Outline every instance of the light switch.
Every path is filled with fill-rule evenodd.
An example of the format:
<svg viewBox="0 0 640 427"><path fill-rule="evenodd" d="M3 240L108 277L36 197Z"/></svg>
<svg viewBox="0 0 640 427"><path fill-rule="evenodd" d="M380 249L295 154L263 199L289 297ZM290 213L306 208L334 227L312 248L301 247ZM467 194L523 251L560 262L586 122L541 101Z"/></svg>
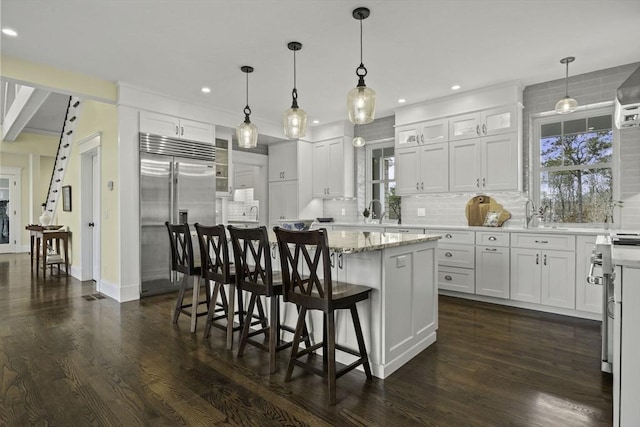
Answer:
<svg viewBox="0 0 640 427"><path fill-rule="evenodd" d="M341 210L341 215L345 216L344 215L346 214L346 210L347 209L343 208Z"/></svg>
<svg viewBox="0 0 640 427"><path fill-rule="evenodd" d="M401 268L406 266L406 256L400 256L396 258L396 266L397 268Z"/></svg>
<svg viewBox="0 0 640 427"><path fill-rule="evenodd" d="M417 215L418 217L422 217L426 216L426 209L424 208L418 208L417 211Z"/></svg>

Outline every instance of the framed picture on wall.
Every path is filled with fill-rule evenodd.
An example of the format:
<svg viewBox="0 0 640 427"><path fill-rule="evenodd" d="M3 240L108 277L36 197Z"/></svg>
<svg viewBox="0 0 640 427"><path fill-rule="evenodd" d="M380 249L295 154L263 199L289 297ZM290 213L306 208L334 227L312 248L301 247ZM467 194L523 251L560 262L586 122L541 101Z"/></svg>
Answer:
<svg viewBox="0 0 640 427"><path fill-rule="evenodd" d="M71 186L67 185L62 187L62 195L63 211L67 211L68 212L72 211L72 197Z"/></svg>

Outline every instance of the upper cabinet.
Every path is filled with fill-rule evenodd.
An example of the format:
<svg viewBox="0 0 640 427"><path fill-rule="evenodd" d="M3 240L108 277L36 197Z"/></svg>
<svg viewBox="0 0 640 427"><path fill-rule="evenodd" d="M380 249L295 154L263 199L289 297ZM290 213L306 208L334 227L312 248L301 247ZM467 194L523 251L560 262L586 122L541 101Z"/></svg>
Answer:
<svg viewBox="0 0 640 427"><path fill-rule="evenodd" d="M448 141L449 138L448 119L439 119L422 122L414 125L401 126L396 129L396 148L414 147L419 145L439 143Z"/></svg>
<svg viewBox="0 0 640 427"><path fill-rule="evenodd" d="M298 179L298 141L287 141L269 146L269 181L272 182Z"/></svg>
<svg viewBox="0 0 640 427"><path fill-rule="evenodd" d="M313 144L313 173L312 177L313 189L313 197L320 198L354 197L354 149L349 137L338 137L329 140Z"/></svg>
<svg viewBox="0 0 640 427"><path fill-rule="evenodd" d="M150 133L162 136L170 137L208 143L214 143L214 124L199 122L171 116L143 111L140 111L140 132Z"/></svg>
<svg viewBox="0 0 640 427"><path fill-rule="evenodd" d="M447 192L449 189L449 142L443 142L421 146L411 147L405 147L397 149L395 154L396 164L396 188L399 195L423 194Z"/></svg>
<svg viewBox="0 0 640 427"><path fill-rule="evenodd" d="M518 112L516 103L505 106L487 109L481 111L465 114L457 115L449 118L449 139L453 141L514 132L518 130Z"/></svg>
<svg viewBox="0 0 640 427"><path fill-rule="evenodd" d="M215 138L216 156L215 160L216 168L216 192L218 197L231 197L233 194L233 184L232 180L233 176L231 169L232 169L232 148L230 139L222 138Z"/></svg>

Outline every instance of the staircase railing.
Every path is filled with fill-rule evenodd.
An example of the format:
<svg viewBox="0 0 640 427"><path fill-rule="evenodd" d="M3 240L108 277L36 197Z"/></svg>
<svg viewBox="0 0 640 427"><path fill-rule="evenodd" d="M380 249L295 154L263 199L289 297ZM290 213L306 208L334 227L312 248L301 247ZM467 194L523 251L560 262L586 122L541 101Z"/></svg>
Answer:
<svg viewBox="0 0 640 427"><path fill-rule="evenodd" d="M80 99L76 97L70 96L65 117L63 128L61 132L60 138L53 169L45 202L45 209L51 219L56 210L65 173L71 152L72 144L74 137L74 132L78 117L80 103Z"/></svg>

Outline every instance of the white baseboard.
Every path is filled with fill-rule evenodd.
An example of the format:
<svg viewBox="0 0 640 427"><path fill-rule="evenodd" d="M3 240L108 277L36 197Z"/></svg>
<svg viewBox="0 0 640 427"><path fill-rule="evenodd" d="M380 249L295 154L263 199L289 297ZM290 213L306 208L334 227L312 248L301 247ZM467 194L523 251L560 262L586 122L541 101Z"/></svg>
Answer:
<svg viewBox="0 0 640 427"><path fill-rule="evenodd" d="M131 301L140 299L140 291L139 284L133 284L125 286L121 286L102 279L99 282L97 291L116 300L117 301L122 303L123 302Z"/></svg>

